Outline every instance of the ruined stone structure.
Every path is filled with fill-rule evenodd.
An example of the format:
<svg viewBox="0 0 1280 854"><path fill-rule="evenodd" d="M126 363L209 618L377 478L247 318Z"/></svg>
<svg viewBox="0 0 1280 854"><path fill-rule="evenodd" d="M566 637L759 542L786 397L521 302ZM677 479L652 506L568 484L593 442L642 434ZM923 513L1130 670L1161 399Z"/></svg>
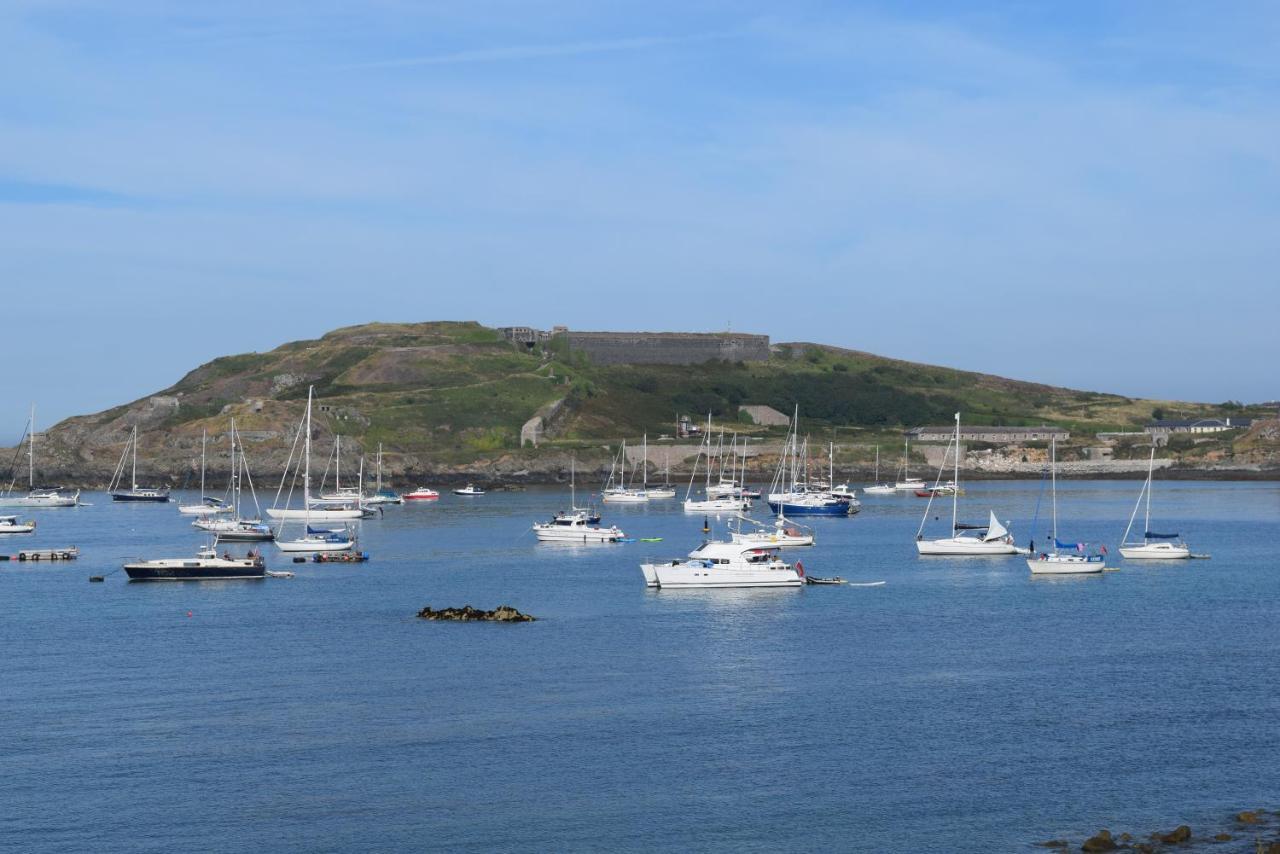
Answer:
<svg viewBox="0 0 1280 854"><path fill-rule="evenodd" d="M706 333L590 332L568 331L564 333L571 351L586 353L595 364L698 364L711 360L742 361L746 362L767 361L770 353L768 336L737 333Z"/></svg>

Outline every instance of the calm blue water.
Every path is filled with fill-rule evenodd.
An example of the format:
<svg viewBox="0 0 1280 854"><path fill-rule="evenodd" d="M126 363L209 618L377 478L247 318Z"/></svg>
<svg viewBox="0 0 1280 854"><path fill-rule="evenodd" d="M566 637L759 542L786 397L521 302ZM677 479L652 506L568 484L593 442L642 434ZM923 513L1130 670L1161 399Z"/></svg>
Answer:
<svg viewBox="0 0 1280 854"><path fill-rule="evenodd" d="M701 539L701 520L667 508L611 508L605 520L666 542L573 547L535 544L527 525L567 502L545 489L389 509L384 519L363 523L362 546L375 556L367 565L293 565L268 547L272 568L296 570L295 579L197 584L129 584L119 571L97 585L86 580L135 556L187 555L199 542L173 506L113 505L97 494L92 507L39 513L38 534L1 543L0 550L76 543L85 554L76 564L0 565L0 847L32 851L103 850L715 849L1018 850L1055 835L1078 839L1100 826L1144 832L1182 821L1205 824L1239 808L1280 805L1280 568L1273 552L1280 529L1280 490L1273 484L1157 483L1160 528L1179 530L1213 560L1125 567L1100 577L1031 580L1022 559L919 560L911 544L924 502L914 498L868 498L858 518L816 521L820 545L798 553L810 573L888 582L884 587L751 591L646 591L636 565L644 558L685 553ZM1063 537L1118 543L1139 484L1066 482L1060 491ZM975 483L962 501L977 522L991 505L1025 543L1038 483ZM418 608L509 603L543 620L517 626L434 624L414 619Z"/></svg>

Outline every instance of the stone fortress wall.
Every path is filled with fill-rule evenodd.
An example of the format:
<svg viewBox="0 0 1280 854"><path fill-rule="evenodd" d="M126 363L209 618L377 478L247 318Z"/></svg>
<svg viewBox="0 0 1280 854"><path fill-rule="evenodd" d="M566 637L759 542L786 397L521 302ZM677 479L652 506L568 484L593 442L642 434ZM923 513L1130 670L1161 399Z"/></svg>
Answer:
<svg viewBox="0 0 1280 854"><path fill-rule="evenodd" d="M743 333L603 332L566 331L561 333L567 338L571 352L585 352L594 363L604 365L627 364L697 364L712 360L754 362L767 361L770 354L769 336Z"/></svg>

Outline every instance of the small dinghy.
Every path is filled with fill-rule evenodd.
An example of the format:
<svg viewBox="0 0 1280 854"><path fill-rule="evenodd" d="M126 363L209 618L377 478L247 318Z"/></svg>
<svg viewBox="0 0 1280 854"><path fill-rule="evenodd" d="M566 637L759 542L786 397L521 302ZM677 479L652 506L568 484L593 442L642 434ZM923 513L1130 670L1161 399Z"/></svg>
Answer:
<svg viewBox="0 0 1280 854"><path fill-rule="evenodd" d="M849 583L841 577L838 576L830 578L826 578L811 576L805 576L806 583L810 585L841 585Z"/></svg>
<svg viewBox="0 0 1280 854"><path fill-rule="evenodd" d="M369 554L362 552L331 552L327 553L317 553L313 555L312 560L316 563L356 563L367 562L370 558Z"/></svg>

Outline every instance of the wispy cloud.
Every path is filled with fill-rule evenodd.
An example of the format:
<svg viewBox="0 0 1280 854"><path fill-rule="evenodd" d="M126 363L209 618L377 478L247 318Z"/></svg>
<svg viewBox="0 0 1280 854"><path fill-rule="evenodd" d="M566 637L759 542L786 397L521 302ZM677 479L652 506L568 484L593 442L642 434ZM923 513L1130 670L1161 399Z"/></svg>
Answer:
<svg viewBox="0 0 1280 854"><path fill-rule="evenodd" d="M731 34L726 32L715 32L679 37L665 37L643 36L603 40L582 41L553 44L533 44L493 47L351 64L347 68L390 68L443 65L511 62L528 60L638 51L674 45L725 38Z"/></svg>

